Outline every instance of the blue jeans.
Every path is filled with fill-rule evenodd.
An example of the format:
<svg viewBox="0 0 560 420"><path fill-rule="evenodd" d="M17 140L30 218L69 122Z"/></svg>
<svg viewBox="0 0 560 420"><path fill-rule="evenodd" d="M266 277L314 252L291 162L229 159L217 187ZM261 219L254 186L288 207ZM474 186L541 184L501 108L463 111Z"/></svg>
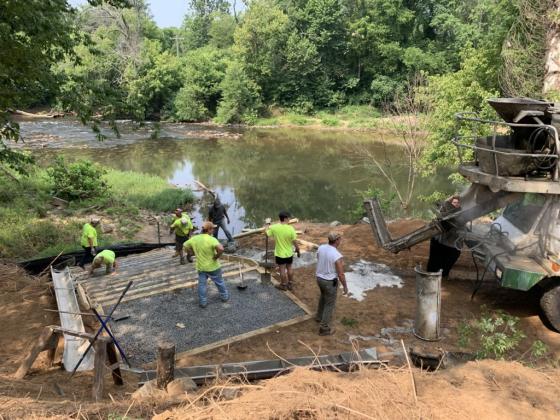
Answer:
<svg viewBox="0 0 560 420"><path fill-rule="evenodd" d="M207 278L211 278L211 279L217 287L222 301L227 301L229 298L229 294L222 276L221 268L210 272L198 271L198 289L199 305L207 305Z"/></svg>
<svg viewBox="0 0 560 420"><path fill-rule="evenodd" d="M231 234L227 228L226 221L227 220L223 219L219 222L214 222L214 224L218 227L214 228L213 236L218 239L218 233L220 228L222 229L227 238L228 242L234 241L233 240L233 238Z"/></svg>

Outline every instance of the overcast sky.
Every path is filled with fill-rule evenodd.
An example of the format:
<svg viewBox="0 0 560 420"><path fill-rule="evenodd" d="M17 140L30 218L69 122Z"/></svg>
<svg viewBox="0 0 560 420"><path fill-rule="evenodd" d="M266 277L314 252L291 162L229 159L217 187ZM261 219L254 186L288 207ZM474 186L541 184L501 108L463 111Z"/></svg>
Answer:
<svg viewBox="0 0 560 420"><path fill-rule="evenodd" d="M160 28L171 27L180 27L187 12L188 8L188 0L149 0L147 2L152 15L156 23ZM69 0L69 2L72 6L76 6L86 4L88 0Z"/></svg>

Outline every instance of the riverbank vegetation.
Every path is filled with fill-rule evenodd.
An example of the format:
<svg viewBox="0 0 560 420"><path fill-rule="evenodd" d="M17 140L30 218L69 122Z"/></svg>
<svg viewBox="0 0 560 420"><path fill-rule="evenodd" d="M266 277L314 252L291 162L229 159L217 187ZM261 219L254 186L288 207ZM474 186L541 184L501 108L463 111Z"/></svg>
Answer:
<svg viewBox="0 0 560 420"><path fill-rule="evenodd" d="M50 168L34 168L28 177L20 176L17 181L0 183L0 199L3 204L0 208L0 255L5 258L24 259L57 254L62 251L66 252L80 249L79 241L82 225L94 215L101 218L105 226L111 225L110 232L100 235L100 246L123 241L130 241L146 222L142 215L144 209L153 212L169 212L177 207L192 204L194 197L190 190L176 188L168 184L166 180L155 176L139 173L134 173L102 168L87 161L69 163L59 158ZM68 203L53 201L53 197L68 199Z"/></svg>

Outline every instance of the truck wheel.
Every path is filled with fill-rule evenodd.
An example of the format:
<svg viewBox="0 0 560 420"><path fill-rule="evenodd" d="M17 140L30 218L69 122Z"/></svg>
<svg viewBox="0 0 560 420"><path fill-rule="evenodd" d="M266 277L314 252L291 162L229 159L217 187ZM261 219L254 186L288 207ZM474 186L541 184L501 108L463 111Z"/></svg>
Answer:
<svg viewBox="0 0 560 420"><path fill-rule="evenodd" d="M548 322L549 322L551 327L558 332L560 332L560 285L559 281L549 285L544 291L540 299L540 305Z"/></svg>

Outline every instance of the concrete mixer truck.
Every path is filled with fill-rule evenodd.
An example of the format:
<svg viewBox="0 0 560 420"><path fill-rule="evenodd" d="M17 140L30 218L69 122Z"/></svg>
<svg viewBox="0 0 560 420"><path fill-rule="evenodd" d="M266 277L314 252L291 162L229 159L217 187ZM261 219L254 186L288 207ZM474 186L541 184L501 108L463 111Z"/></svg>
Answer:
<svg viewBox="0 0 560 420"><path fill-rule="evenodd" d="M455 136L450 140L457 148L460 163L457 171L471 184L461 196L461 210L454 213L438 215L429 223L413 232L398 238L391 237L384 220L379 203L376 199L369 199L364 202L376 242L386 250L396 253L443 233L453 231L457 248L468 247L482 268L481 282L485 279L495 281L502 287L524 291L537 291L542 311L551 326L560 332L560 139L560 110L552 103L526 98L501 98L488 100L502 120L484 120L471 113L456 114L457 128ZM494 216L493 223L478 223L476 219L489 214Z"/></svg>

